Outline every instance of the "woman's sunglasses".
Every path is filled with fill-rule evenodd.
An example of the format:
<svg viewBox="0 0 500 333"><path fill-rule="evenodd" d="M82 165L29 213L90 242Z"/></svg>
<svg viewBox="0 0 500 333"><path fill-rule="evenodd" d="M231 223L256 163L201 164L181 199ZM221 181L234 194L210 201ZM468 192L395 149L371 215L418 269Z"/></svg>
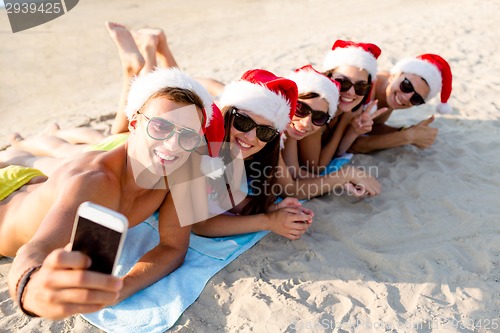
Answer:
<svg viewBox="0 0 500 333"><path fill-rule="evenodd" d="M357 96L364 96L368 94L372 86L372 84L365 81L359 81L355 83L354 83L348 79L344 78L336 78L333 80L337 81L340 85L340 92L345 92L349 90L352 86L354 86L354 90Z"/></svg>
<svg viewBox="0 0 500 333"><path fill-rule="evenodd" d="M137 113L141 115L148 121L147 126L147 132L148 136L155 140L166 140L172 137L174 133L178 133L178 143L181 148L186 151L190 152L198 148L202 141L202 136L195 130L183 127L178 128L179 126L165 119L158 117L154 117L150 118L139 112Z"/></svg>
<svg viewBox="0 0 500 333"><path fill-rule="evenodd" d="M296 116L300 118L304 118L311 114L311 122L316 126L322 126L329 121L330 117L330 115L326 112L315 110L313 110L310 106L305 103L302 103L298 100L295 115Z"/></svg>
<svg viewBox="0 0 500 333"><path fill-rule="evenodd" d="M424 98L419 94L416 92L411 82L405 77L403 81L400 84L400 90L404 93L410 93L414 92L410 99L410 101L414 106L424 104L425 102Z"/></svg>
<svg viewBox="0 0 500 333"><path fill-rule="evenodd" d="M276 129L270 126L264 125L260 125L256 124L254 120L248 116L244 114L238 113L236 107L231 110L232 115L234 115L233 123L233 127L237 130L245 133L250 131L254 128L256 128L256 135L259 140L266 143L271 141L280 133Z"/></svg>

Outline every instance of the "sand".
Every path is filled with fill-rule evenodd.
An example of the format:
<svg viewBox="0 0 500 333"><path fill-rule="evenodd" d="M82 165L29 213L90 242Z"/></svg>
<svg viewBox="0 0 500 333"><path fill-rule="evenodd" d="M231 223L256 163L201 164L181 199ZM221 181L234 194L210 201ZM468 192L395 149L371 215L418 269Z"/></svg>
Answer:
<svg viewBox="0 0 500 333"><path fill-rule="evenodd" d="M103 25L107 19L132 27L161 26L167 33L171 47L182 69L196 76L209 76L227 82L239 76L247 69L261 67L285 76L291 69L310 63L321 66L324 55L336 38L375 42L384 50L379 62L381 69L388 69L397 59L429 52L439 54L449 60L454 76L452 103L455 111L449 115L437 115L433 126L440 130L435 145L425 151L409 146L367 155L356 155L352 164L377 172L384 192L377 197L361 201L330 195L312 200L306 205L315 211L316 217L311 230L298 241L290 241L275 235L269 235L211 279L198 300L186 311L171 331L178 332L331 332L500 332L500 222L500 96L500 72L498 16L500 5L498 1L441 0L412 2L399 0L338 2L328 0L308 1L159 1L107 1L85 0L66 15L39 27L12 35L5 12L0 12L0 111L1 117L0 146L8 145L8 135L15 130L27 135L35 134L55 120L63 127L90 126L105 130L117 107L120 90L120 67L116 50ZM78 316L59 322L37 319L30 320L20 314L7 292L6 277L12 260L3 257L0 261L0 332L100 332ZM409 126L434 114L435 101L418 108L395 112L390 123Z"/></svg>

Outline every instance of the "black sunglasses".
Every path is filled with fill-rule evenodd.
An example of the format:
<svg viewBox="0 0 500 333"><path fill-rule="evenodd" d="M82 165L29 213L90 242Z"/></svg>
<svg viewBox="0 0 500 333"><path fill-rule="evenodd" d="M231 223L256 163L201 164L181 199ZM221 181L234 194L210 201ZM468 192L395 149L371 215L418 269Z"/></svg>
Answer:
<svg viewBox="0 0 500 333"><path fill-rule="evenodd" d="M296 116L300 118L304 118L311 114L311 122L316 126L321 126L328 122L330 118L330 115L326 112L317 110L313 110L310 106L305 103L298 101L297 104L295 115Z"/></svg>
<svg viewBox="0 0 500 333"><path fill-rule="evenodd" d="M357 96L364 96L369 93L370 90L372 86L372 84L365 81L359 81L355 83L346 78L336 78L333 80L337 81L340 85L340 92L345 92L349 90L352 86L354 86L354 90Z"/></svg>
<svg viewBox="0 0 500 333"><path fill-rule="evenodd" d="M140 112L136 112L143 116L148 121L146 130L148 135L155 140L166 140L172 137L174 133L178 133L178 143L181 148L188 152L190 152L198 148L202 141L202 136L196 131L192 129L181 127L165 119L157 117L150 118ZM180 127L180 129L176 128Z"/></svg>
<svg viewBox="0 0 500 333"><path fill-rule="evenodd" d="M260 125L256 124L254 120L248 116L244 114L238 113L236 108L232 108L231 112L234 116L233 123L233 127L237 130L245 133L250 131L254 128L256 128L256 135L259 140L266 143L271 141L280 133L276 129L270 126L264 125Z"/></svg>
<svg viewBox="0 0 500 333"><path fill-rule="evenodd" d="M419 94L416 92L411 82L405 77L403 81L400 84L400 90L404 93L410 93L414 92L410 99L410 101L414 106L424 104L425 102L424 98Z"/></svg>

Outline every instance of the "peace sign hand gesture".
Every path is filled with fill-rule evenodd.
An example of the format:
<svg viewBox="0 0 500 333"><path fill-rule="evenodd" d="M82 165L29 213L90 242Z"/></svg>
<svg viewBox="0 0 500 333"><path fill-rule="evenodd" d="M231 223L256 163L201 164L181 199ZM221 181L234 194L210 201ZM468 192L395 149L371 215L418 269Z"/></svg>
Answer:
<svg viewBox="0 0 500 333"><path fill-rule="evenodd" d="M386 107L379 109L377 105L379 100L375 100L363 107L362 111L351 119L351 126L356 134L361 135L368 133L372 130L373 123L373 119L377 118L380 115L389 109Z"/></svg>

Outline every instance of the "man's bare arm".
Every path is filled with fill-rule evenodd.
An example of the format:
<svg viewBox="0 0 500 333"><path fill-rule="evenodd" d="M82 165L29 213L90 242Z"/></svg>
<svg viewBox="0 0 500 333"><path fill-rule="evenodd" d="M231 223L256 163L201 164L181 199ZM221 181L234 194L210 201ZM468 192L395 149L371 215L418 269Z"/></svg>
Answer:
<svg viewBox="0 0 500 333"><path fill-rule="evenodd" d="M24 309L42 317L53 319L59 319L77 313L95 311L115 301L122 284L118 278L112 276L85 270L90 264L90 259L81 253L65 251L61 249L68 244L77 208L80 203L88 200L100 203L112 207L112 203L108 202L113 195L104 196L102 191L93 191L91 186L82 186L96 182L106 187L103 188L113 188L106 176L99 174L84 174L65 179L49 211L41 222L33 238L18 251L9 274L9 288L11 296L15 299L19 291L18 284L22 276L33 267L42 266L34 271L21 296Z"/></svg>
<svg viewBox="0 0 500 333"><path fill-rule="evenodd" d="M176 269L183 263L189 244L190 226L181 227L177 215L171 194L169 192L160 208L159 221L159 231L160 241L158 245L144 255L123 278L124 286L120 294L119 302L138 291L156 282Z"/></svg>

